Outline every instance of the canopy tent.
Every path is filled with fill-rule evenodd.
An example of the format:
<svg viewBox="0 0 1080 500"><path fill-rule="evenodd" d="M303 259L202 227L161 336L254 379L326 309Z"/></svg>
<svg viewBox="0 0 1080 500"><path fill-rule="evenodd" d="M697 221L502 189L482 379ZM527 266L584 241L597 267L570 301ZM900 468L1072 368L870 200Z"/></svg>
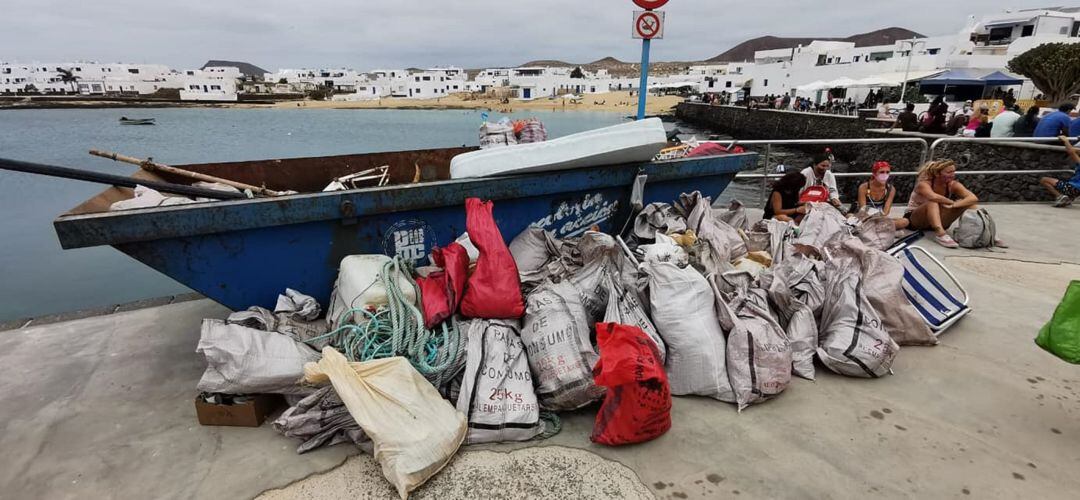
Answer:
<svg viewBox="0 0 1080 500"><path fill-rule="evenodd" d="M857 81L853 87L894 87L901 86L906 79L909 82L922 80L926 78L941 74L944 70L916 70L908 72L895 72L885 73L868 77Z"/></svg>
<svg viewBox="0 0 1080 500"><path fill-rule="evenodd" d="M702 84L698 82L691 82L687 81L685 82L663 83L659 83L648 85L649 90L666 89L692 88L696 90L700 89Z"/></svg>
<svg viewBox="0 0 1080 500"><path fill-rule="evenodd" d="M830 81L825 83L826 87L824 88L846 88L858 85L857 81L847 77L842 77L835 80Z"/></svg>
<svg viewBox="0 0 1080 500"><path fill-rule="evenodd" d="M813 92L827 88L828 88L826 82L820 80L810 83L806 84L795 87L797 91L808 92Z"/></svg>
<svg viewBox="0 0 1080 500"><path fill-rule="evenodd" d="M996 71L981 78L987 86L1010 86L1023 84L1024 80L1007 74L1000 71Z"/></svg>
<svg viewBox="0 0 1080 500"><path fill-rule="evenodd" d="M932 78L922 80L921 84L925 86L941 85L956 86L966 85L977 86L999 86L1020 85L1024 80L998 71L988 69L958 68L949 70L942 74Z"/></svg>

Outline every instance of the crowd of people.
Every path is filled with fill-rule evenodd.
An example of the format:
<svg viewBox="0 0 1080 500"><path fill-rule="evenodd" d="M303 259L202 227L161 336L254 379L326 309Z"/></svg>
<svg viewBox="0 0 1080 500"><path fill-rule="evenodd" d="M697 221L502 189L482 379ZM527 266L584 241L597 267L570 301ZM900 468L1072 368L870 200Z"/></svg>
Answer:
<svg viewBox="0 0 1080 500"><path fill-rule="evenodd" d="M835 175L831 171L833 156L827 151L814 155L811 165L800 171L791 171L775 182L764 208L764 218L799 223L808 212L811 203L826 203L843 212L867 216L881 215L892 218L896 230L933 231L935 241L945 248L957 248L958 244L947 232L951 225L960 218L965 211L977 209L979 200L976 194L956 178L957 164L951 160L929 161L919 169L915 186L900 217L892 217L892 209L898 193L891 180L892 168L888 162L881 161L873 165L871 178L858 186L856 203L846 210L843 206ZM1080 154L1067 137L1061 134L1060 139L1065 146L1071 163L1076 170L1070 179L1043 177L1040 183L1055 199L1054 207L1068 207L1080 194ZM995 241L996 246L1005 246L1002 241Z"/></svg>
<svg viewBox="0 0 1080 500"><path fill-rule="evenodd" d="M1080 132L1080 120L1077 116L1075 104L1070 103L1061 104L1056 111L1040 118L1040 108L1034 105L1025 110L1015 103L1007 104L997 115L992 116L989 108L983 107L975 111L969 99L961 109L950 113L948 104L940 96L930 104L929 109L920 116L914 113L915 105L908 103L904 111L899 114L890 129L899 128L905 131L972 137L1038 137L1077 136Z"/></svg>

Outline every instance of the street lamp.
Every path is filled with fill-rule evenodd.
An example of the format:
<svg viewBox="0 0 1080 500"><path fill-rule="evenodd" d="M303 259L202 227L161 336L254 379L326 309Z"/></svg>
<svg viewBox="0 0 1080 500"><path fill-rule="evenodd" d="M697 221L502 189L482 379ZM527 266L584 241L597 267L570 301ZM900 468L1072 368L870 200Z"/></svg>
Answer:
<svg viewBox="0 0 1080 500"><path fill-rule="evenodd" d="M902 88L900 98L901 103L904 102L906 94L906 89L908 82L909 73L914 51L917 45L921 44L925 47L926 41L909 40L905 40L901 42L901 49L905 44L909 45L909 50L908 59L905 72L904 80L902 84Z"/></svg>

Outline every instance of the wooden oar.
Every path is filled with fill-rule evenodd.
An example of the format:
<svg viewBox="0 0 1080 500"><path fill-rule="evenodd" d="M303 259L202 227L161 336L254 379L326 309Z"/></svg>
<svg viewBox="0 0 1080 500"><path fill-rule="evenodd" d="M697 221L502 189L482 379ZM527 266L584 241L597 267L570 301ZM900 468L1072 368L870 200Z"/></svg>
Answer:
<svg viewBox="0 0 1080 500"><path fill-rule="evenodd" d="M238 189L242 191L249 190L255 195L274 196L280 196L288 194L261 187L200 173L190 171L151 161L128 156L113 152L91 149L89 154L139 166L145 170L153 172L163 172L201 181L227 185Z"/></svg>

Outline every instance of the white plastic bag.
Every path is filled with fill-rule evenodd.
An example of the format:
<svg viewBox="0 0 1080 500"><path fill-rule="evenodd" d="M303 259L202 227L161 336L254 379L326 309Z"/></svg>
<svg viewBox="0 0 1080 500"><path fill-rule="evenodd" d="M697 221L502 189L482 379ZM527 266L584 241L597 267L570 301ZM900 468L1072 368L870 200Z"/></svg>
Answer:
<svg viewBox="0 0 1080 500"><path fill-rule="evenodd" d="M457 410L468 415L468 430L466 442L470 444L510 441L527 441L544 431L544 424L539 417L539 406L523 342L520 337L520 322L516 320L491 320L475 319L459 324L468 337L467 358L463 380L457 400Z"/></svg>
<svg viewBox="0 0 1080 500"><path fill-rule="evenodd" d="M649 279L652 319L667 348L666 367L672 395L695 395L711 397L726 402L735 403L734 393L728 378L726 364L726 344L716 311L713 291L706 279L692 267L680 268L668 262L646 264Z"/></svg>
<svg viewBox="0 0 1080 500"><path fill-rule="evenodd" d="M305 365L305 378L308 383L323 384L328 380L362 430L374 443L374 456L381 466L385 478L393 484L402 499L437 473L451 460L466 436L466 418L445 400L431 384L403 357L392 357L350 365L345 357L331 347L325 347L321 361Z"/></svg>

